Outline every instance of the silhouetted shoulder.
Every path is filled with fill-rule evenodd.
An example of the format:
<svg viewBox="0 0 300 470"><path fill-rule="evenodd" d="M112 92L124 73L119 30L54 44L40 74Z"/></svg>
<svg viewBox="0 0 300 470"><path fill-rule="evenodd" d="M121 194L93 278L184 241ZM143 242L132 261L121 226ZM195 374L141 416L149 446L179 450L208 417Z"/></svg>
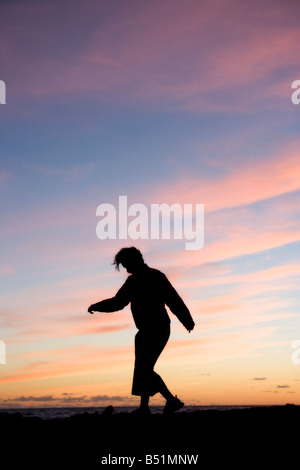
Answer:
<svg viewBox="0 0 300 470"><path fill-rule="evenodd" d="M168 281L167 277L164 273L157 269L153 268L147 267L147 270L150 276L158 282L164 283L164 282Z"/></svg>
<svg viewBox="0 0 300 470"><path fill-rule="evenodd" d="M151 272L151 274L158 277L162 277L166 278L166 275L162 272L159 270L155 268L150 267L146 265L147 267L147 271L150 272Z"/></svg>

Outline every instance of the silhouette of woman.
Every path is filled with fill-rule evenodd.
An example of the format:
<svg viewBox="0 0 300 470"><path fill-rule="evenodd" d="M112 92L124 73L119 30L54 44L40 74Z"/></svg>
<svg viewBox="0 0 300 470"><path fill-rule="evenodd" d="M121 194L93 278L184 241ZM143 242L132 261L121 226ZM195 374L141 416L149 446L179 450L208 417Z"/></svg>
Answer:
<svg viewBox="0 0 300 470"><path fill-rule="evenodd" d="M111 312L121 310L131 302L131 309L134 321L138 331L135 337L135 361L132 388L132 395L141 396L140 407L135 412L142 414L150 414L149 403L149 397L159 392L167 400L163 413L172 413L183 407L184 403L171 393L162 379L154 370L155 363L166 345L170 335L170 319L165 307L167 305L189 332L194 329L194 322L188 309L179 295L163 273L146 265L140 251L134 247L121 249L115 256L113 263L118 271L120 264L131 274L113 298L107 299L91 305L88 309L89 314L96 311L103 312Z"/></svg>

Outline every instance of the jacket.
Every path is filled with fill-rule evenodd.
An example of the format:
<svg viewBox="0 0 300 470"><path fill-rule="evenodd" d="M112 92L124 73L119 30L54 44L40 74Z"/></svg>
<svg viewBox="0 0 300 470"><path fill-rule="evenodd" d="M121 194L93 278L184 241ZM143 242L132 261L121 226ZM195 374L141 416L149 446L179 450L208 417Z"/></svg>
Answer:
<svg viewBox="0 0 300 470"><path fill-rule="evenodd" d="M193 328L194 322L188 309L182 299L164 274L156 269L150 268L147 264L143 264L137 273L130 275L114 297L102 301L93 305L93 310L104 312L111 312L120 310L130 303L133 317L136 326L138 330L149 329L157 329L165 326L169 326L170 322L169 316L165 307L166 304L172 312L188 330Z"/></svg>

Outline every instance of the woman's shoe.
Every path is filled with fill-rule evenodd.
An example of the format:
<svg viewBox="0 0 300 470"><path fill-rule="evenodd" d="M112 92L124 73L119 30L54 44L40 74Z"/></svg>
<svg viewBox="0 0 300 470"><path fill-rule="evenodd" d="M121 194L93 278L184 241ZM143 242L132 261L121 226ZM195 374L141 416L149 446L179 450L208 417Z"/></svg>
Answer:
<svg viewBox="0 0 300 470"><path fill-rule="evenodd" d="M163 411L163 414L171 414L181 409L184 405L183 401L182 403L176 396L171 399L167 401Z"/></svg>
<svg viewBox="0 0 300 470"><path fill-rule="evenodd" d="M137 409L132 411L130 414L137 416L147 416L151 414L150 408L149 407L145 408L141 407Z"/></svg>

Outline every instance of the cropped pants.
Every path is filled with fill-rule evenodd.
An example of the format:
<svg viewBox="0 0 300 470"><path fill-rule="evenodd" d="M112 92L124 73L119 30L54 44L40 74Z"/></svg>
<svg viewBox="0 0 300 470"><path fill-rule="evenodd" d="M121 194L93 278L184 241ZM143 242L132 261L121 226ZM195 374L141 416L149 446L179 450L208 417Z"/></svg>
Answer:
<svg viewBox="0 0 300 470"><path fill-rule="evenodd" d="M161 328L145 330L139 330L135 337L135 361L132 388L132 395L136 395L140 396L144 395L153 396L161 390L161 387L164 383L160 376L153 370L156 362L167 343L170 335L170 326L168 325Z"/></svg>

